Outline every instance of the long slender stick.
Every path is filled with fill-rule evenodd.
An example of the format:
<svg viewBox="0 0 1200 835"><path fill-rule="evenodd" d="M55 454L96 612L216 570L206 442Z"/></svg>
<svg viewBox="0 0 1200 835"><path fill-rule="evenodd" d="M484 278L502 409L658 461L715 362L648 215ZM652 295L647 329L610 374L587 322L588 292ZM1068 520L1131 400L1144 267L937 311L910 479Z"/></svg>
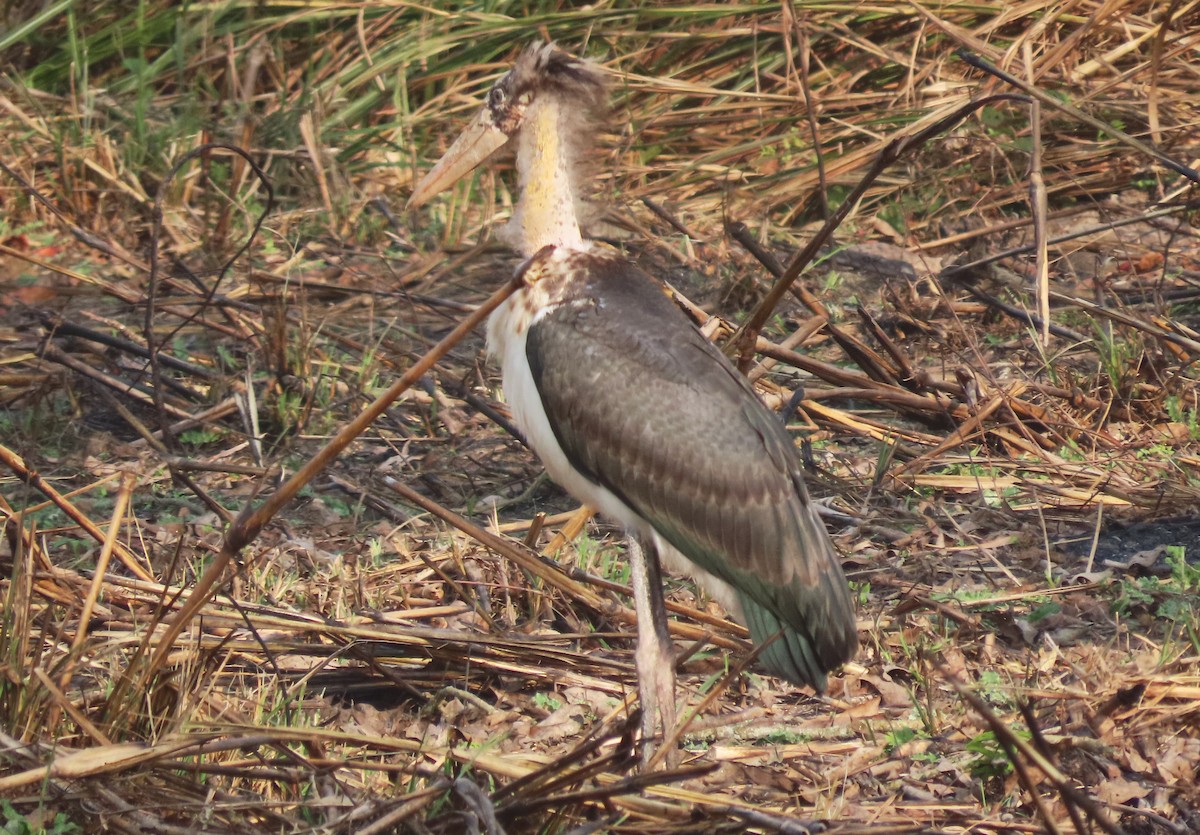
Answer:
<svg viewBox="0 0 1200 835"><path fill-rule="evenodd" d="M886 168L913 148L918 147L932 137L948 129L978 109L1003 100L1027 102L1028 97L1005 93L980 97L952 110L916 132L895 137L877 154L870 168L855 187L803 249L794 256L788 266L731 341L739 366L743 371L748 370L753 358L755 344L762 328L773 313L785 293L789 291L802 272L871 185Z"/></svg>
<svg viewBox="0 0 1200 835"><path fill-rule="evenodd" d="M1046 106L1064 113L1142 153L1194 183L1200 184L1200 172L1178 161L1149 144L1129 135L1114 125L1096 117L1006 72L967 48L959 48L955 54L968 64L1003 81Z"/></svg>
<svg viewBox="0 0 1200 835"><path fill-rule="evenodd" d="M252 541L273 516L388 408L394 400L423 376L469 332L522 285L524 269L518 269L512 280L493 294L469 316L428 352L356 418L346 426L302 468L256 509L248 505L227 531L220 552L197 581L187 601L177 615L171 619L147 669L147 675L161 666L179 635L208 599L217 583L236 554Z"/></svg>

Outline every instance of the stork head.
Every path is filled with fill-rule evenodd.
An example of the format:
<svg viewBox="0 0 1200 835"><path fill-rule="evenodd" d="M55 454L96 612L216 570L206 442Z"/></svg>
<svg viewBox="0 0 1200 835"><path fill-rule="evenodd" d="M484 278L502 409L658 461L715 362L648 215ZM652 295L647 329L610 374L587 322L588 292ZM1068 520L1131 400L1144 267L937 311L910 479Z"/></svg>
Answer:
<svg viewBox="0 0 1200 835"><path fill-rule="evenodd" d="M589 129L606 102L606 85L601 70L595 65L561 50L552 43L535 43L524 49L511 70L498 80L490 90L481 110L438 162L415 187L405 208L418 207L459 180L520 133L527 112L535 102L548 98L557 99L572 118L563 127L569 132L583 133Z"/></svg>

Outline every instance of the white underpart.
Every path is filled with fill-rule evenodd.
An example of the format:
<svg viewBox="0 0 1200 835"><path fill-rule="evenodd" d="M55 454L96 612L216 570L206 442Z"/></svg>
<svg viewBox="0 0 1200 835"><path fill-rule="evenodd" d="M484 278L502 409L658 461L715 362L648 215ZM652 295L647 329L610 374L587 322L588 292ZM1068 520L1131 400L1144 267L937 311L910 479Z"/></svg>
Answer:
<svg viewBox="0 0 1200 835"><path fill-rule="evenodd" d="M534 380L526 352L528 328L545 315L549 308L542 309L531 317L517 293L500 306L488 319L488 350L501 364L503 392L516 424L525 435L527 441L542 462L551 478L577 499L646 542L652 542L662 563L670 572L692 577L739 622L744 622L739 595L732 586L697 566L662 537L620 498L607 488L590 480L572 466L553 431ZM559 248L550 256L554 260L565 260L570 253ZM578 249L590 249L591 243L582 243Z"/></svg>

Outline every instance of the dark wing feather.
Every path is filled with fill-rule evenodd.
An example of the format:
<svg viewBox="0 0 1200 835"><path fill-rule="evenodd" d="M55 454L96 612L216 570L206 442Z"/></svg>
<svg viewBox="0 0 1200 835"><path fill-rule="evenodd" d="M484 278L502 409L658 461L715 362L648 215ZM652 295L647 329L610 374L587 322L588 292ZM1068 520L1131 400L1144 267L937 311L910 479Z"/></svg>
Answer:
<svg viewBox="0 0 1200 835"><path fill-rule="evenodd" d="M789 435L725 357L699 332L650 277L623 259L581 255L587 279L575 281L568 299L535 323L528 334L527 353L538 389L557 439L573 466L617 495L690 560L738 589L754 641L761 644L782 628L784 635L762 653L762 662L776 675L823 690L827 671L850 659L857 645L853 604L836 553L804 487L798 457Z"/></svg>

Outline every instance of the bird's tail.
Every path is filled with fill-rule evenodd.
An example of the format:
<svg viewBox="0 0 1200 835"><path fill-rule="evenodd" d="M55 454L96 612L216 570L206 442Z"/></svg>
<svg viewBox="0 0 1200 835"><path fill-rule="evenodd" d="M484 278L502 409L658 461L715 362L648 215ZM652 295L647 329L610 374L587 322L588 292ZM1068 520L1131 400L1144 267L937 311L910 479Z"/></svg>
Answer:
<svg viewBox="0 0 1200 835"><path fill-rule="evenodd" d="M740 597L747 628L756 647L767 644L758 657L759 662L769 673L797 684L812 686L817 692L824 693L827 687L826 671L834 669L852 656L857 646L857 637L852 626L848 632L841 626L847 619L829 611L828 601L817 602L814 606L804 608L823 610L824 618L805 618L800 626L786 623L771 611L742 592ZM852 614L848 623L854 623ZM811 589L807 594L815 594Z"/></svg>

